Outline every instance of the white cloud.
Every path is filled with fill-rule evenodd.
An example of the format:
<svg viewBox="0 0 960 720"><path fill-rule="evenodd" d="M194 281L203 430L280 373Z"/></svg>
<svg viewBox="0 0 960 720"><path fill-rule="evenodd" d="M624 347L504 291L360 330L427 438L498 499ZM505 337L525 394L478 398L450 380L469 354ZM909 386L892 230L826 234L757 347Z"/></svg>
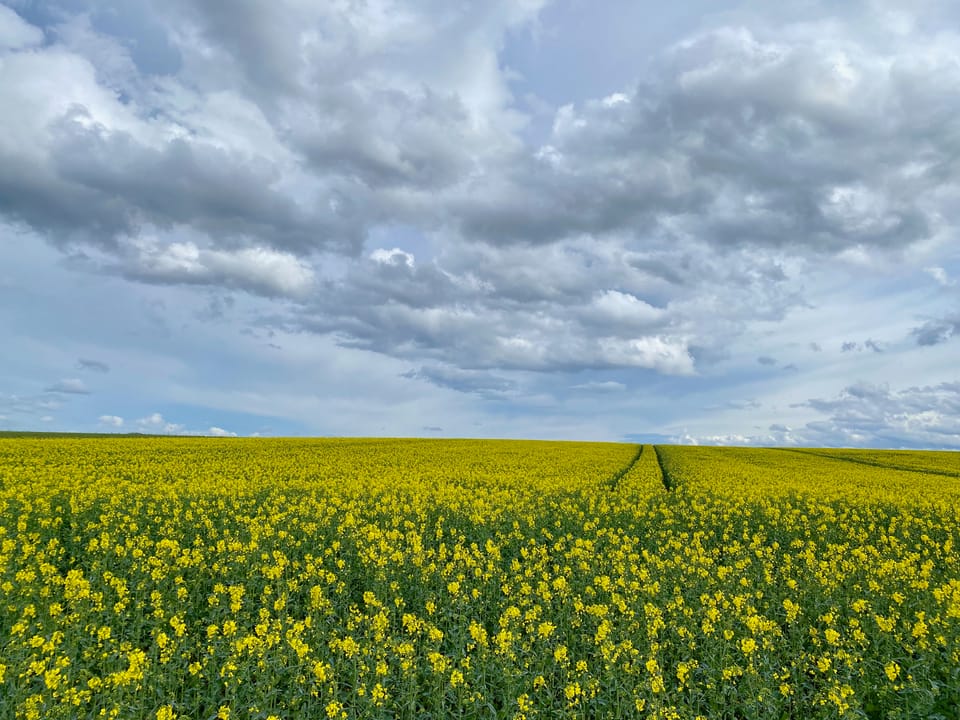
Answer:
<svg viewBox="0 0 960 720"><path fill-rule="evenodd" d="M629 293L611 289L607 289L596 293L587 311L595 321L612 323L617 325L629 327L648 327L664 317L664 311Z"/></svg>
<svg viewBox="0 0 960 720"><path fill-rule="evenodd" d="M31 25L22 19L12 9L0 4L0 50L12 50L39 45L43 42L44 36L42 30Z"/></svg>
<svg viewBox="0 0 960 720"><path fill-rule="evenodd" d="M927 267L923 269L940 285L944 287L951 287L955 285L956 281L951 279L945 269L941 267L935 266L933 267Z"/></svg>
<svg viewBox="0 0 960 720"><path fill-rule="evenodd" d="M806 404L829 417L825 420L808 423L801 432L808 442L815 444L866 446L947 447L960 448L960 383L954 382L928 386L915 386L893 391L887 386L862 383L848 386L834 399L812 399Z"/></svg>
<svg viewBox="0 0 960 720"><path fill-rule="evenodd" d="M414 255L396 248L389 250L378 248L373 251L369 256L371 260L380 264L389 265L403 264L409 268L414 268L415 263L415 259Z"/></svg>
<svg viewBox="0 0 960 720"><path fill-rule="evenodd" d="M72 378L70 379L63 379L45 388L46 392L67 394L84 395L91 393L86 384L80 379Z"/></svg>
<svg viewBox="0 0 960 720"><path fill-rule="evenodd" d="M130 277L152 282L202 284L241 289L254 293L270 296L304 297L310 290L314 281L314 271L308 264L289 253L258 247L230 250L202 249L192 242L174 242L165 244L153 239L141 238L131 244L135 251L122 264L122 271Z"/></svg>
<svg viewBox="0 0 960 720"><path fill-rule="evenodd" d="M755 434L736 433L712 435L708 434L682 433L672 440L683 444L731 445L796 445L822 447L870 447L960 449L960 383L950 382L927 386L915 386L893 391L889 386L866 383L859 383L847 386L835 397L828 399L810 399L801 405L815 411L821 417L798 426L788 426L781 423L770 424L767 433Z"/></svg>
<svg viewBox="0 0 960 720"><path fill-rule="evenodd" d="M211 426L207 432L208 435L216 437L237 437L237 433L229 431L219 427L215 426Z"/></svg>
<svg viewBox="0 0 960 720"><path fill-rule="evenodd" d="M571 386L570 389L588 392L605 393L617 393L624 392L627 386L622 383L614 381L591 381Z"/></svg>
<svg viewBox="0 0 960 720"><path fill-rule="evenodd" d="M609 366L614 366L646 368L673 375L690 375L694 373L694 362L686 343L682 340L655 336L627 340L613 339L601 339L599 343L603 358Z"/></svg>
<svg viewBox="0 0 960 720"><path fill-rule="evenodd" d="M166 421L160 413L154 413L136 421L136 423L142 431L150 433L169 434L173 435L186 433L185 425Z"/></svg>
<svg viewBox="0 0 960 720"><path fill-rule="evenodd" d="M114 415L101 415L98 422L102 425L118 428L124 426L124 418Z"/></svg>

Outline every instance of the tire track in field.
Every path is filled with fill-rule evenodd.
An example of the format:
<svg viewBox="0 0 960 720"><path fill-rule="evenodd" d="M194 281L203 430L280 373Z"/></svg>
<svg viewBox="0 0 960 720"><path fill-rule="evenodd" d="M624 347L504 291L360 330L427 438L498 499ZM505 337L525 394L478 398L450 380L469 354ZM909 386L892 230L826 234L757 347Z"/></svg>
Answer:
<svg viewBox="0 0 960 720"><path fill-rule="evenodd" d="M654 450L659 468L662 481L667 492L671 492L676 485L673 478L665 467L661 453L660 446L652 446Z"/></svg>
<svg viewBox="0 0 960 720"><path fill-rule="evenodd" d="M616 491L623 477L629 473L640 459L642 455L644 446L640 444L635 454L625 466L618 470L605 480L604 484L610 492Z"/></svg>
<svg viewBox="0 0 960 720"><path fill-rule="evenodd" d="M811 455L839 461L864 465L880 469L887 469L906 472L912 472L922 474L942 476L956 479L960 477L960 472L956 473L951 473L950 471L935 469L925 469L892 464L835 455L825 452L819 452L815 450L799 448L777 448L778 450L797 453L805 455Z"/></svg>

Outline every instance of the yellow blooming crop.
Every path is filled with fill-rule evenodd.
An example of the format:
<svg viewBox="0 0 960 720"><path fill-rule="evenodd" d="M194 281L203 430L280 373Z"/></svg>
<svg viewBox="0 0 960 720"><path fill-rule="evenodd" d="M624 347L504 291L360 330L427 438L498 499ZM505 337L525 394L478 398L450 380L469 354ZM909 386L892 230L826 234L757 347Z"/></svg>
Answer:
<svg viewBox="0 0 960 720"><path fill-rule="evenodd" d="M606 718L960 717L960 552L960 465L957 454L630 446L621 444L472 441L131 438L0 439L0 720L94 718L394 718L445 717Z"/></svg>

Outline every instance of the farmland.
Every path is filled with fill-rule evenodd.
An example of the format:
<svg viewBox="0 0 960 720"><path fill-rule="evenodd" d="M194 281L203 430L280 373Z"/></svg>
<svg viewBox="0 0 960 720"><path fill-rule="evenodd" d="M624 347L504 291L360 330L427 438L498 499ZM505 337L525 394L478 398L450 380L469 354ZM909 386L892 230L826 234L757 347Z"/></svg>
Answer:
<svg viewBox="0 0 960 720"><path fill-rule="evenodd" d="M960 717L960 458L955 454L878 451L778 450L501 441L25 437L0 440L0 719L97 717L159 719L432 718L869 718Z"/></svg>

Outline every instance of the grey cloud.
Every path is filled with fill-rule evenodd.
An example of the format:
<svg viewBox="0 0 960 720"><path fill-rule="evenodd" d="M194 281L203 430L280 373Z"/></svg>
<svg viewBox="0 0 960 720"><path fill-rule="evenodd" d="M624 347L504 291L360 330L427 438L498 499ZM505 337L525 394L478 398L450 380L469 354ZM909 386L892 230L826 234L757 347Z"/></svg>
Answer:
<svg viewBox="0 0 960 720"><path fill-rule="evenodd" d="M349 263L341 276L321 281L312 301L285 317L289 327L313 332L338 334L343 344L412 359L430 359L472 369L503 368L546 371L615 368L645 368L667 374L691 374L696 364L716 363L731 340L753 319L779 320L789 307L803 302L795 281L784 274L775 251L735 250L717 256L700 244L674 251L656 248L649 251L627 250L613 240L582 244L569 240L546 247L448 244L437 257L424 263L400 248L374 250L368 257ZM648 258L665 267L675 267L684 280L679 283L653 276L644 261Z"/></svg>
<svg viewBox="0 0 960 720"><path fill-rule="evenodd" d="M816 342L811 342L810 344L809 342L809 347L812 351L817 352L821 352L822 348L820 344Z"/></svg>
<svg viewBox="0 0 960 720"><path fill-rule="evenodd" d="M92 13L67 16L57 29L58 44L32 55L14 54L6 68L23 82L8 82L0 98L23 117L8 116L4 123L22 131L27 143L0 148L0 211L62 243L83 242L115 250L144 230L186 228L206 236L210 245L230 248L255 243L304 255L318 249L355 253L370 226L404 213L407 202L429 225L433 198L400 199L414 191L447 185L474 168L475 156L511 139L498 130L477 132L476 109L443 74L456 69L435 61L433 85L419 55L426 35L453 59L463 55L475 63L458 69L482 75L486 46L467 53L455 36L431 35L431 26L410 22L409 12L370 18L368 23L334 7L289 5L266 12L254 3L240 3L226 14L198 3L175 3L155 10L184 55L183 73L158 83L128 76L139 71L125 44L91 26ZM523 12L490 3L483 11L492 43L506 27L535 15L535 3ZM60 74L72 90L61 99L46 93L40 77ZM463 8L442 17L458 22L477 13ZM122 102L112 92L116 75L124 75ZM397 189L398 195L370 195L371 188ZM138 30L151 23L137 17Z"/></svg>
<svg viewBox="0 0 960 720"><path fill-rule="evenodd" d="M960 383L948 382L930 386L916 386L894 391L886 386L864 383L853 384L843 389L837 396L828 399L816 398L801 404L822 414L825 418L807 423L799 428L777 423L769 425L768 434L728 434L712 436L681 435L672 438L673 442L700 444L771 445L794 445L820 447L863 447L960 449Z"/></svg>
<svg viewBox="0 0 960 720"><path fill-rule="evenodd" d="M452 367L436 365L437 366L426 366L404 373L403 377L410 379L423 380L432 384L461 392L477 394L486 397L501 397L517 390L517 383L511 380L488 372L464 370Z"/></svg>
<svg viewBox="0 0 960 720"><path fill-rule="evenodd" d="M179 2L157 11L201 92L232 85L247 108L245 118L202 116L193 108L200 100L184 78L171 78L160 90L140 88L128 108L99 96L88 71L77 65L84 89L71 108L34 119L58 128L46 149L49 162L7 153L3 212L62 239L120 243L148 227L189 226L218 245L257 242L302 255L319 248L355 253L370 227L399 218L427 229L444 227L495 243L552 243L566 237L620 233L663 244L698 235L718 247L746 244L831 251L857 245L898 247L929 236L936 211L928 189L957 182L940 149L949 145L944 89L956 83L955 71L938 55L885 55L813 24L778 33L734 27L716 29L674 45L634 90L559 110L548 143L527 149L509 132L519 120L509 111L502 78L482 76L482 64L506 29L536 16L537 2L518 10L506 2L432 15L433 4L407 6L392 18L351 16L366 11L291 5L266 11L255 3L241 3L225 12L203 3ZM69 22L73 35L61 31L63 45L100 66L138 67L112 38ZM439 72L440 57L455 63L451 70L488 83L487 130L476 123L484 94L472 95ZM468 28L491 46L459 41ZM98 43L113 48L105 55L84 49ZM676 282L675 270L659 266L661 277ZM22 71L42 72L39 59ZM639 260L656 273L656 259ZM205 56L192 49L202 39Z"/></svg>
<svg viewBox="0 0 960 720"><path fill-rule="evenodd" d="M757 358L757 362L761 365L768 366L773 366L777 364L777 360L769 356L761 356Z"/></svg>
<svg viewBox="0 0 960 720"><path fill-rule="evenodd" d="M581 265L592 261L582 254L541 254L538 274L530 271L537 258L525 257L520 275L510 272L511 264L498 250L490 264L465 263L463 258L447 258L446 268L437 261L421 264L408 252L380 249L361 262L353 264L343 278L322 283L316 301L287 319L294 327L308 331L337 333L343 344L412 359L433 359L468 369L565 370L619 367L649 368L663 373L690 374L693 365L683 332L663 309L657 308L629 292L595 287L603 275L614 276L619 270L595 257L596 267L585 273ZM551 281L555 276L561 280L556 288Z"/></svg>
<svg viewBox="0 0 960 720"><path fill-rule="evenodd" d="M236 302L233 296L229 295L214 295L210 297L206 306L196 311L195 315L198 319L206 321L213 321L222 320L233 308Z"/></svg>
<svg viewBox="0 0 960 720"><path fill-rule="evenodd" d="M88 24L69 16L48 46L5 56L0 103L13 109L0 122L0 213L32 228L97 269L145 283L195 285L285 300L261 321L294 330L333 334L345 346L471 371L631 368L683 375L715 362L753 320L776 320L806 303L795 263L856 247L867 253L906 247L942 229L955 218L947 199L960 174L951 162L958 70L949 60L950 37L938 36L938 51L918 29L910 45L865 41L855 20L765 28L723 27L686 39L655 60L638 83L624 92L561 108L539 148L527 143L498 54L506 34L535 18L541 3L407 3L379 16L369 4L292 3L268 7L246 0L229 7L180 0L160 5L137 4L125 23L164 48L163 72L110 35L110 25L94 12ZM377 232L389 237L399 225L430 238L437 257L424 260L400 249L364 256ZM213 320L228 308L211 303L201 314ZM62 77L55 94L35 78ZM929 329L916 337L921 344L946 337Z"/></svg>
<svg viewBox="0 0 960 720"><path fill-rule="evenodd" d="M911 333L919 346L931 346L945 342L956 335L960 335L960 313L953 315L948 315L942 318L929 320L922 325L912 329Z"/></svg>
<svg viewBox="0 0 960 720"><path fill-rule="evenodd" d="M804 436L809 444L904 447L960 447L960 383L942 383L938 385L914 387L893 391L888 387L861 383L849 386L833 399L813 399L807 402L808 406L828 416L826 420L807 424Z"/></svg>
<svg viewBox="0 0 960 720"><path fill-rule="evenodd" d="M871 350L876 353L881 353L884 351L882 346L878 342L871 339L867 339L864 343L864 347Z"/></svg>
<svg viewBox="0 0 960 720"><path fill-rule="evenodd" d="M361 243L363 231L355 201L348 199L347 187L327 193L333 206L324 211L322 205L303 206L277 187L282 172L275 162L265 157L249 157L211 144L177 137L158 149L143 144L128 133L97 127L81 108L60 123L53 152L57 177L71 186L82 188L87 196L112 216L116 234L136 235L146 223L163 229L183 225L220 240L268 238L273 247L304 253L319 247L353 249ZM358 188L348 194L357 195Z"/></svg>
<svg viewBox="0 0 960 720"><path fill-rule="evenodd" d="M852 341L844 341L841 346L841 352L849 352L856 351L860 349L859 343Z"/></svg>
<svg viewBox="0 0 960 720"><path fill-rule="evenodd" d="M97 360L84 358L80 358L77 363L78 368L84 370L92 371L100 373L107 373L110 371L110 367L107 363Z"/></svg>
<svg viewBox="0 0 960 720"><path fill-rule="evenodd" d="M331 92L321 105L324 110L298 113L293 136L298 148L315 168L357 179L370 188L430 191L454 184L470 170L472 163L469 146L459 128L465 128L470 118L456 96L443 96L426 89L418 96L397 92L371 92L365 97L354 91ZM376 107L378 111L369 114L368 109ZM334 108L335 115L331 117L330 108Z"/></svg>
<svg viewBox="0 0 960 720"><path fill-rule="evenodd" d="M898 247L930 236L937 212L924 198L944 181L956 185L958 177L942 153L952 137L942 114L946 88L960 80L959 73L934 52L922 59L906 57L887 73L888 57L810 24L780 36L755 34L744 28L721 28L677 44L657 67L658 75L631 92L559 110L550 140L534 157L515 163L500 185L475 184L454 213L463 232L495 242L545 242L579 234L601 234L618 230L648 235L654 230L710 237L717 246L746 243L833 252L851 246ZM924 63L937 66L932 76L921 69Z"/></svg>

